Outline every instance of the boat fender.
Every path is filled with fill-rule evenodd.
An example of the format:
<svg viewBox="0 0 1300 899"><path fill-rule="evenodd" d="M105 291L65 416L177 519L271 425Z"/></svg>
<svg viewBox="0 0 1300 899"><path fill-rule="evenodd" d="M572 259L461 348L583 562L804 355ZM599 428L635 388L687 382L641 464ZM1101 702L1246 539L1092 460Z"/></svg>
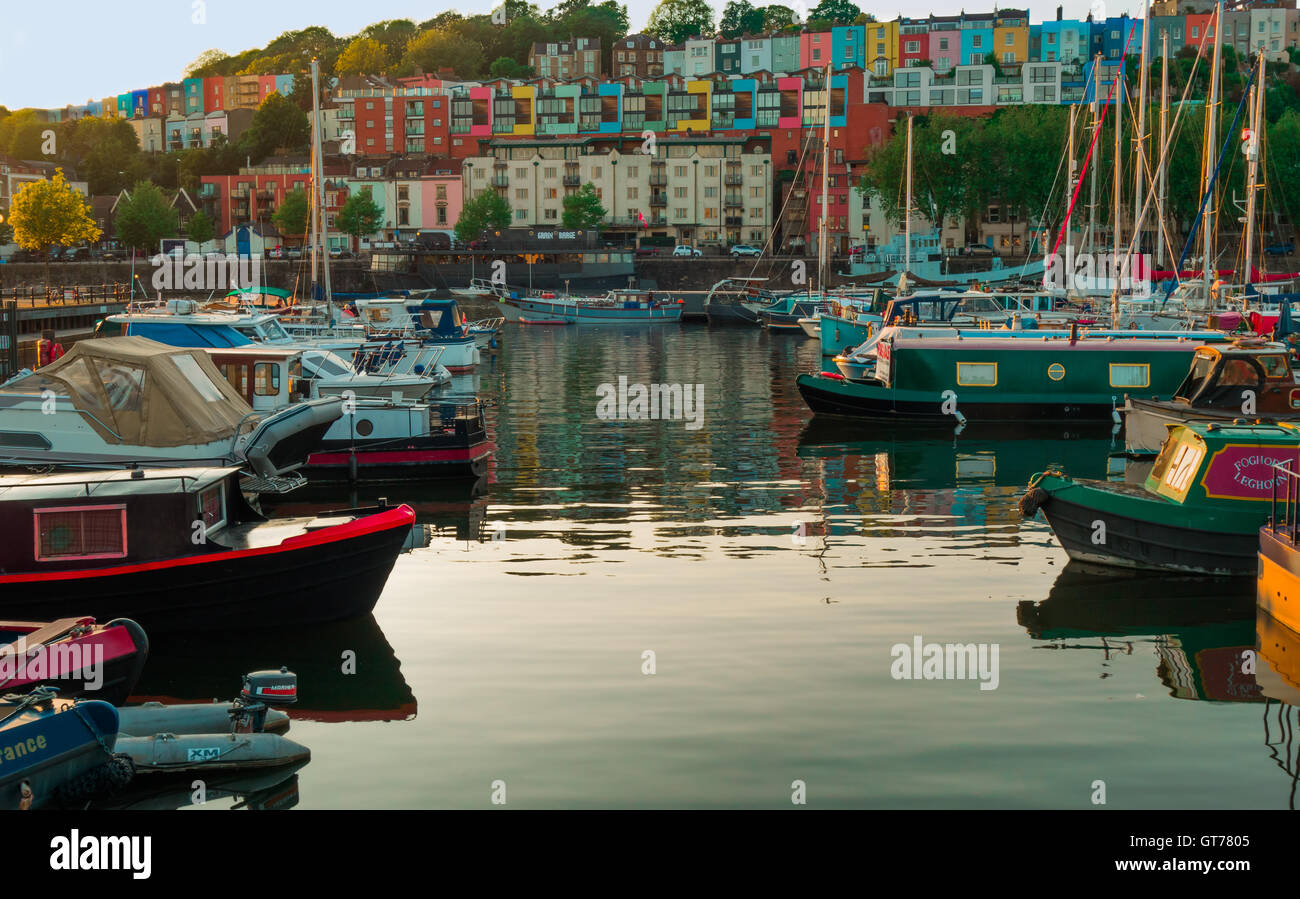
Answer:
<svg viewBox="0 0 1300 899"><path fill-rule="evenodd" d="M348 464L348 468L349 480L355 482L358 478L358 462L355 450L350 453Z"/></svg>
<svg viewBox="0 0 1300 899"><path fill-rule="evenodd" d="M1032 518L1050 499L1050 494L1042 488L1036 486L1029 489L1019 501L1019 510L1023 518Z"/></svg>
<svg viewBox="0 0 1300 899"><path fill-rule="evenodd" d="M59 803L65 805L82 805L87 801L102 795L112 795L126 786L135 777L135 766L131 757L125 753L115 753L103 764L61 785L56 792L56 797Z"/></svg>

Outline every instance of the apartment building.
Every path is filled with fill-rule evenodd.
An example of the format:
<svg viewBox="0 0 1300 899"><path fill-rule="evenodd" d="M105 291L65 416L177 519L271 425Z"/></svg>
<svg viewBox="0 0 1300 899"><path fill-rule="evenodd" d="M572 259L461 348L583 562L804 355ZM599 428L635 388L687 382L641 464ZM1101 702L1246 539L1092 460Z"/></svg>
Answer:
<svg viewBox="0 0 1300 899"><path fill-rule="evenodd" d="M585 75L598 76L605 74L601 56L601 44L598 38L577 37L568 40L535 43L529 57L529 63L538 77L566 79Z"/></svg>
<svg viewBox="0 0 1300 899"><path fill-rule="evenodd" d="M634 76L641 78L656 78L664 75L664 55L665 45L658 37L642 34L633 34L616 42L612 57L612 70L610 74L615 77Z"/></svg>

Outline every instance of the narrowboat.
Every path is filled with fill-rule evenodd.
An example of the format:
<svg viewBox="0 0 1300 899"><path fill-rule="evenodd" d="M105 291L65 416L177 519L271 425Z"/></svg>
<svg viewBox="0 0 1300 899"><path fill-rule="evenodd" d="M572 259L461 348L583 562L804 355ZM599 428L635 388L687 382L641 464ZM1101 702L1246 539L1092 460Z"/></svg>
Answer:
<svg viewBox="0 0 1300 899"><path fill-rule="evenodd" d="M63 615L85 613L101 619L129 616L150 632L198 627L213 629L244 628L340 620L372 611L415 519L410 507L348 510L312 519L266 521L244 494L259 487L257 479L243 480L239 468L195 467L0 476L0 531L15 538L0 545L0 609L6 614L51 620Z"/></svg>
<svg viewBox="0 0 1300 899"><path fill-rule="evenodd" d="M1170 399L1128 397L1124 407L1126 449L1133 453L1156 453L1162 445L1170 425L1196 421L1229 423L1238 418L1269 422L1300 420L1300 390L1287 345L1256 338L1244 338L1225 344L1201 346L1193 355L1189 371Z"/></svg>
<svg viewBox="0 0 1300 899"><path fill-rule="evenodd" d="M1258 558L1256 599L1259 608L1278 622L1295 631L1300 632L1300 539L1297 529L1297 517L1300 507L1300 469L1293 465L1276 468L1277 488L1274 493L1268 522L1260 528L1258 538Z"/></svg>
<svg viewBox="0 0 1300 899"><path fill-rule="evenodd" d="M1142 397L1169 393L1178 383L1195 348L1221 335L1137 336L1134 332L1090 333L1024 330L986 331L945 328L906 328L891 325L883 328L850 359L835 359L841 373L808 373L797 376L799 392L814 413L890 421L1043 420L1118 419L1118 408L1125 394Z"/></svg>
<svg viewBox="0 0 1300 899"><path fill-rule="evenodd" d="M0 467L75 466L108 467L127 464L201 466L249 465L264 479L289 475L302 466L325 432L343 413L342 399L317 399L263 415L255 413L201 350L169 347L140 336L80 341L62 357L38 371L19 376L0 385Z"/></svg>
<svg viewBox="0 0 1300 899"><path fill-rule="evenodd" d="M99 626L92 617L71 617L48 622L0 621L0 692L15 692L43 685L54 687L64 697L88 696L116 705L123 703L136 685L148 656L149 644L144 631L136 622L121 617Z"/></svg>
<svg viewBox="0 0 1300 899"><path fill-rule="evenodd" d="M111 705L100 700L80 701L58 698L55 689L41 688L24 695L0 697L0 809L11 810L57 806L68 801L88 798L101 786L124 786L132 776L131 767L113 756L118 735L118 711Z"/></svg>
<svg viewBox="0 0 1300 899"><path fill-rule="evenodd" d="M1256 573L1261 527L1268 518L1278 476L1275 466L1284 465L1295 471L1300 460L1300 430L1286 425L1190 423L1173 427L1145 482L1141 485L1072 478L1058 469L1036 473L1020 503L1021 515L1032 518L1040 508L1071 559L1119 567L1237 576Z"/></svg>
<svg viewBox="0 0 1300 899"><path fill-rule="evenodd" d="M668 301L662 294L657 299L654 291L621 289L611 291L603 298L557 297L550 295L522 297L514 294L499 298L500 309L505 320L525 324L571 324L588 325L611 324L674 324L682 321L683 303Z"/></svg>

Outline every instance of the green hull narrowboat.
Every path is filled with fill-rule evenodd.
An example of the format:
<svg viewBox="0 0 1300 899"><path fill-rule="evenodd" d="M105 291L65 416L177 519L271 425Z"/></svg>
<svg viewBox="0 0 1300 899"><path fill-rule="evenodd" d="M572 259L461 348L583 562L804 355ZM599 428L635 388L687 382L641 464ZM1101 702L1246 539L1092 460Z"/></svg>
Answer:
<svg viewBox="0 0 1300 899"><path fill-rule="evenodd" d="M880 420L934 422L1117 419L1125 396L1150 397L1171 394L1183 380L1196 348L1223 335L1204 333L1158 337L1073 334L1060 332L1036 336L1033 331L984 332L973 330L909 328L886 328L875 345L873 359L858 378L832 373L806 373L797 377L798 390L814 413Z"/></svg>
<svg viewBox="0 0 1300 899"><path fill-rule="evenodd" d="M1019 505L1023 516L1032 518L1040 508L1064 548L1073 560L1123 567L1228 575L1255 574L1260 527L1268 520L1277 479L1275 466L1300 467L1300 430L1282 425L1191 423L1171 428L1168 437L1144 485L1075 479L1059 471L1036 473Z"/></svg>

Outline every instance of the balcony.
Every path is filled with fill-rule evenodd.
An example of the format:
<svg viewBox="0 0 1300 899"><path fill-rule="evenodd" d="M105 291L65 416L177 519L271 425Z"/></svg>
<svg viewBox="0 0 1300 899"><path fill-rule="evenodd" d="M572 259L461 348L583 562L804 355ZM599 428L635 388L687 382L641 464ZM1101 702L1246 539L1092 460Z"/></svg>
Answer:
<svg viewBox="0 0 1300 899"><path fill-rule="evenodd" d="M649 184L653 187L667 187L668 179L666 174L652 174L649 178Z"/></svg>
<svg viewBox="0 0 1300 899"><path fill-rule="evenodd" d="M668 202L667 194L657 193L651 195L650 204L653 207L666 207Z"/></svg>
<svg viewBox="0 0 1300 899"><path fill-rule="evenodd" d="M653 215L647 219L648 225L654 227L665 226L669 223L666 217L661 215Z"/></svg>
<svg viewBox="0 0 1300 899"><path fill-rule="evenodd" d="M729 186L740 186L743 182L743 175L738 173L732 174L730 173L725 176L725 184Z"/></svg>
<svg viewBox="0 0 1300 899"><path fill-rule="evenodd" d="M743 217L739 216L727 216L725 219L725 227L733 227L738 228L743 225Z"/></svg>
<svg viewBox="0 0 1300 899"><path fill-rule="evenodd" d="M491 186L498 188L508 188L510 183L509 176L505 175L494 175L491 179Z"/></svg>
<svg viewBox="0 0 1300 899"><path fill-rule="evenodd" d="M726 196L725 201L725 206L729 208L743 208L744 204L743 197L736 194L731 194Z"/></svg>
<svg viewBox="0 0 1300 899"><path fill-rule="evenodd" d="M508 162L503 159L495 159L492 166L496 169L504 169L508 168Z"/></svg>
<svg viewBox="0 0 1300 899"><path fill-rule="evenodd" d="M579 175L575 174L565 174L562 178L562 182L564 187L578 187L581 183L581 179Z"/></svg>

